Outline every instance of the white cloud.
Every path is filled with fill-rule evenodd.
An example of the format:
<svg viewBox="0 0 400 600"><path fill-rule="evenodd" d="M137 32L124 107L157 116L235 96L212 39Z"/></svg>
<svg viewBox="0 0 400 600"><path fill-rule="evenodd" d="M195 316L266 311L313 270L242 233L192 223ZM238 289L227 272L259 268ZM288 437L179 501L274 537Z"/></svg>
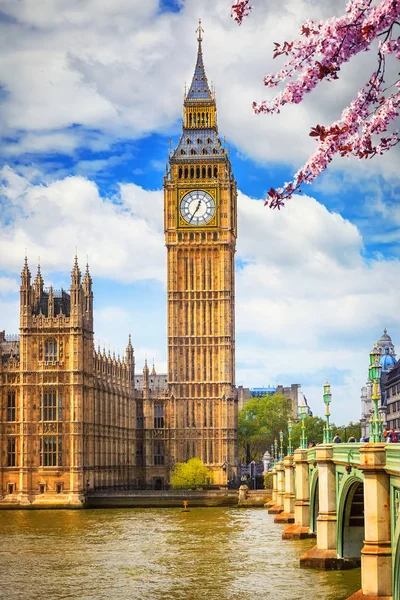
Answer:
<svg viewBox="0 0 400 600"><path fill-rule="evenodd" d="M162 191L146 191L133 184L121 186L119 194L113 198L102 198L95 184L82 177L69 177L49 183L33 183L6 166L0 172L0 179L3 183L0 192L9 200L9 207L4 217L0 242L0 268L14 272L19 271L26 247L29 257L41 256L48 270L69 270L75 246L89 258L92 272L96 276L127 282L149 279L165 282L165 273L162 223Z"/></svg>
<svg viewBox="0 0 400 600"><path fill-rule="evenodd" d="M0 275L0 295L6 295L13 292L17 292L19 290L19 286L18 282L14 279L9 277L1 277Z"/></svg>
<svg viewBox="0 0 400 600"><path fill-rule="evenodd" d="M176 124L181 112L183 82L191 80L196 52L195 28L198 16L198 1L186 0L179 13L158 13L158 1L118 0L108 4L102 0L93 0L83 3L77 0L47 1L34 6L30 0L4 0L2 10L17 21L1 25L0 81L6 93L2 106L0 121L8 138L16 138L17 142L4 144L3 151L11 153L59 149L64 152L73 152L78 145L88 145L88 130L97 130L104 136L103 143L119 137L136 138L155 131L168 131ZM300 25L307 18L319 19L343 12L346 0L317 3L312 0L272 0L258 3L252 16L239 28L229 16L229 1L203 0L204 58L209 78L215 81L221 129L244 154L261 161L287 161L299 166L316 144L308 136L309 128L318 122L327 123L339 117L342 109L364 81L374 59L372 54L363 54L342 69L339 81L324 84L300 106L286 106L281 115L275 117L255 116L251 108L252 100L263 98L268 91L263 86L263 75L278 68L279 62L272 60L273 41L282 41L297 36ZM390 159L379 159L379 165L391 164ZM73 128L77 123L83 127L83 133Z"/></svg>
<svg viewBox="0 0 400 600"><path fill-rule="evenodd" d="M365 260L362 255L363 246L360 234L355 226L309 197L298 197L279 213L264 209L261 201L239 194L239 221L238 258L244 262L236 276L236 309L238 382L254 383L303 383L303 390L317 413L322 413L321 392L312 382L319 377L321 386L331 372L338 378L338 384L333 386L334 398L333 415L345 421L344 413L355 420L359 414L359 391L367 377L368 353L373 342L387 326L395 344L400 335L400 320L397 309L400 299L397 283L400 276L400 261ZM283 376L285 381L276 379Z"/></svg>

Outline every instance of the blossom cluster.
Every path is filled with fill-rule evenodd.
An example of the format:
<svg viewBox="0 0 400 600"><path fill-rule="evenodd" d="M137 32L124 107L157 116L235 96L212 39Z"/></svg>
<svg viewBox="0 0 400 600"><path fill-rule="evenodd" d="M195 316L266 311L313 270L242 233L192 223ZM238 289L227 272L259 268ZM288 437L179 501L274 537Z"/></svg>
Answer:
<svg viewBox="0 0 400 600"><path fill-rule="evenodd" d="M267 87L274 88L285 82L285 88L270 101L254 102L253 107L256 113L279 113L282 106L289 103L297 104L323 80L331 81L338 79L341 66L358 53L369 50L373 41L379 38L376 70L348 107L344 109L340 119L327 127L319 125L311 129L310 136L315 137L318 143L317 149L302 168L296 173L292 182L286 183L282 189L270 190L266 204L273 208L278 208L299 189L302 183L310 183L324 171L335 155L371 158L389 150L400 141L398 131L384 137L391 122L399 116L400 102L400 79L387 86L384 79L386 58L389 54L400 61L400 38L396 29L400 24L400 0L380 0L376 5L370 0L349 0L345 15L319 22L308 20L302 25L299 39L281 44L275 43L274 57L287 56L282 69L265 77L264 82ZM249 10L248 0L236 3L236 20L240 23Z"/></svg>

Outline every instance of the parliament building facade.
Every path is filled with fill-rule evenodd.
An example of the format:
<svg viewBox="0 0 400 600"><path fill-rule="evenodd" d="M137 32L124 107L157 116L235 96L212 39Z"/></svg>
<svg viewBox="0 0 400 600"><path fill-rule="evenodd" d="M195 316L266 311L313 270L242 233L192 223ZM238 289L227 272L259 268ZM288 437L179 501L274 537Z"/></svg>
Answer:
<svg viewBox="0 0 400 600"><path fill-rule="evenodd" d="M164 184L164 209L167 256L168 332L168 374L158 374L146 364L140 376L135 371L134 350L129 336L125 356L117 357L95 348L92 281L88 266L83 276L75 257L69 293L46 288L39 268L33 280L26 258L21 277L20 300L20 335L15 337L0 333L0 505L38 506L55 504L82 506L87 494L97 490L152 488L161 489L168 485L170 472L175 463L198 457L214 472L214 483L224 484L237 474L237 394L235 378L234 259L237 230L236 184L229 159L218 135L215 97L208 84L202 57L202 30L199 24L197 60L193 80L184 100L182 134L177 147L170 157Z"/></svg>

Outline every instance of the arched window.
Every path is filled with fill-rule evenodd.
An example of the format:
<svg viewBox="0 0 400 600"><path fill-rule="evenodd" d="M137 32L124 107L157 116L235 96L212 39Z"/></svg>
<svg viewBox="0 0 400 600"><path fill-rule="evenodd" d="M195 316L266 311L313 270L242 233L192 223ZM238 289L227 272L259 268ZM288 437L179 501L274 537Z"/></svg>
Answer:
<svg viewBox="0 0 400 600"><path fill-rule="evenodd" d="M184 150L185 149L181 149L180 153L181 155L185 155L186 154Z"/></svg>
<svg viewBox="0 0 400 600"><path fill-rule="evenodd" d="M154 404L154 427L155 429L159 429L164 428L165 425L164 420L164 405L161 403L156 403L158 404Z"/></svg>
<svg viewBox="0 0 400 600"><path fill-rule="evenodd" d="M191 143L190 138L187 138L187 142L186 142L189 146Z"/></svg>
<svg viewBox="0 0 400 600"><path fill-rule="evenodd" d="M192 166L190 169L190 178L193 179L194 177L194 169Z"/></svg>
<svg viewBox="0 0 400 600"><path fill-rule="evenodd" d="M10 390L9 392L8 390L7 403L7 421L11 422L16 421L16 394L15 390Z"/></svg>
<svg viewBox="0 0 400 600"><path fill-rule="evenodd" d="M40 420L44 422L61 421L62 419L62 399L61 392L55 389L48 389L43 392L41 399L40 416Z"/></svg>
<svg viewBox="0 0 400 600"><path fill-rule="evenodd" d="M212 176L212 169L210 165L207 170L208 172L208 177L211 178Z"/></svg>
<svg viewBox="0 0 400 600"><path fill-rule="evenodd" d="M217 154L217 149L215 148L213 148L212 152L214 153L212 154Z"/></svg>
<svg viewBox="0 0 400 600"><path fill-rule="evenodd" d="M195 155L196 153L196 152L192 147L191 151L191 155Z"/></svg>
<svg viewBox="0 0 400 600"><path fill-rule="evenodd" d="M207 128L209 124L209 116L207 112L206 114L206 124Z"/></svg>
<svg viewBox="0 0 400 600"><path fill-rule="evenodd" d="M188 167L185 167L184 170L184 178L187 179L188 177Z"/></svg>
<svg viewBox="0 0 400 600"><path fill-rule="evenodd" d="M56 340L51 338L51 339L46 340L45 345L45 362L53 362L57 360L57 344Z"/></svg>
<svg viewBox="0 0 400 600"><path fill-rule="evenodd" d="M212 142L211 138L207 138L207 144L211 144Z"/></svg>
<svg viewBox="0 0 400 600"><path fill-rule="evenodd" d="M179 167L178 174L178 178L181 179L182 177L183 172L182 167Z"/></svg>
<svg viewBox="0 0 400 600"><path fill-rule="evenodd" d="M196 178L200 178L200 168L198 167L196 167Z"/></svg>
<svg viewBox="0 0 400 600"><path fill-rule="evenodd" d="M190 112L189 117L189 125L191 128L192 124L192 115Z"/></svg>
<svg viewBox="0 0 400 600"><path fill-rule="evenodd" d="M206 169L203 165L202 170L202 178L205 178L206 176Z"/></svg>
<svg viewBox="0 0 400 600"><path fill-rule="evenodd" d="M160 441L154 443L154 465L164 465L165 459L164 444L165 443Z"/></svg>
<svg viewBox="0 0 400 600"><path fill-rule="evenodd" d="M206 149L206 147L205 149L204 147L202 151L203 155L207 155L208 153Z"/></svg>
<svg viewBox="0 0 400 600"><path fill-rule="evenodd" d="M202 142L200 138L197 138L197 144L201 144Z"/></svg>
<svg viewBox="0 0 400 600"><path fill-rule="evenodd" d="M214 167L214 178L217 178L218 172L217 167Z"/></svg>
<svg viewBox="0 0 400 600"><path fill-rule="evenodd" d="M203 112L202 114L202 118L201 123L203 127L205 124L205 116Z"/></svg>

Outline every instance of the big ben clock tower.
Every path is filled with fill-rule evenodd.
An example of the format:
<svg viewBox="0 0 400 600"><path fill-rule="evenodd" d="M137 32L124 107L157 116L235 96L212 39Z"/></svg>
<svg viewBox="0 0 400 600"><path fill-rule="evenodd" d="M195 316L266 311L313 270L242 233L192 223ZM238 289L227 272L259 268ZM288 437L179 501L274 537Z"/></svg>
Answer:
<svg viewBox="0 0 400 600"><path fill-rule="evenodd" d="M168 375L170 402L169 427L170 456L175 462L182 462L194 457L200 458L214 473L216 483L224 483L236 474L237 458L237 399L235 383L234 257L237 232L237 191L230 161L218 135L215 97L208 84L203 62L201 21L198 31L198 53L193 79L184 99L183 116L183 131L177 147L170 157L164 188L164 206L168 272Z"/></svg>

